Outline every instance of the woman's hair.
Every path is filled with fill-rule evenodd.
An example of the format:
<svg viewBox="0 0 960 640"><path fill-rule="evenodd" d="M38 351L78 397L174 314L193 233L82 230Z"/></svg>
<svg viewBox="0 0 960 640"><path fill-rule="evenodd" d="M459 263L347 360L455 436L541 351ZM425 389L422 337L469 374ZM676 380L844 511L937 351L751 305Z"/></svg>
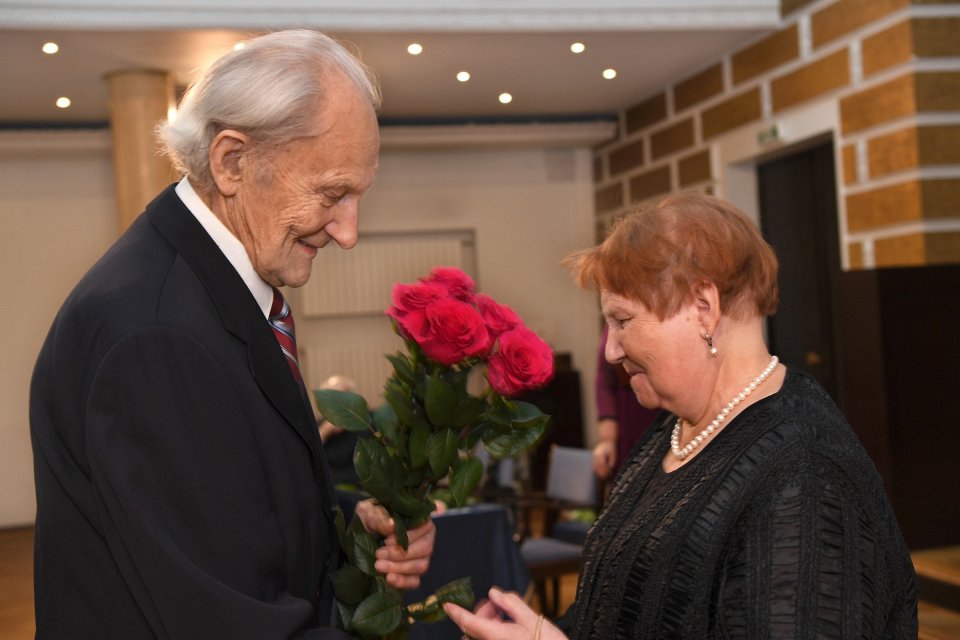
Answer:
<svg viewBox="0 0 960 640"><path fill-rule="evenodd" d="M316 118L325 96L326 82L332 72L339 72L346 76L369 101L374 110L379 109L381 99L379 89L371 71L337 42L318 32L300 29L274 32L251 40L217 60L185 94L175 119L158 127L157 133L177 170L188 175L204 190L212 183L209 167L209 148L217 134L228 127L250 135L256 146L279 146L298 138L316 134Z"/></svg>
<svg viewBox="0 0 960 640"><path fill-rule="evenodd" d="M765 316L775 313L778 302L777 257L754 224L736 206L717 198L693 192L685 192L668 196L653 205L629 212L616 222L605 240L598 246L573 253L564 261L581 287L593 287L639 301L662 320L678 313L682 304L690 301L698 284L712 282L719 291L721 313L740 320L754 315Z"/></svg>

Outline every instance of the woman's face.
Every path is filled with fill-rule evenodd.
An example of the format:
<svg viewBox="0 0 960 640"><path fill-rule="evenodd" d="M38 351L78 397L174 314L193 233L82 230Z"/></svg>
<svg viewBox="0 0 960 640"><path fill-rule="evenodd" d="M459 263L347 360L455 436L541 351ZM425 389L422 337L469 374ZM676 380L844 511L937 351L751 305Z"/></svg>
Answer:
<svg viewBox="0 0 960 640"><path fill-rule="evenodd" d="M605 348L605 357L609 362L622 365L629 377L630 384L641 406L652 409L664 409L680 415L686 415L684 409L696 389L702 362L706 354L697 310L693 304L682 305L677 314L662 321L640 302L606 291L601 291L602 310L608 326L608 336Z"/></svg>

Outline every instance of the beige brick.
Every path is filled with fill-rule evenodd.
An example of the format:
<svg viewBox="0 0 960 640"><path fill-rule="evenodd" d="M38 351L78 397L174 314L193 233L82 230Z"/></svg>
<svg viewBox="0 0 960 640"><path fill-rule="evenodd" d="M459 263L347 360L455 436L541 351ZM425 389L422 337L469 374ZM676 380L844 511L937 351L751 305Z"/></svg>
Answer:
<svg viewBox="0 0 960 640"><path fill-rule="evenodd" d="M929 233L926 238L927 256L927 264L960 264L960 232L948 232L944 233Z"/></svg>
<svg viewBox="0 0 960 640"><path fill-rule="evenodd" d="M811 31L813 46L817 48L842 36L879 19L892 12L908 6L908 0L839 0L812 14L811 19Z"/></svg>
<svg viewBox="0 0 960 640"><path fill-rule="evenodd" d="M843 98L840 103L841 125L844 133L850 133L916 113L916 104L913 74L906 74Z"/></svg>
<svg viewBox="0 0 960 640"><path fill-rule="evenodd" d="M705 140L724 132L761 118L762 114L760 92L759 88L755 87L731 98L702 112L702 133Z"/></svg>
<svg viewBox="0 0 960 640"><path fill-rule="evenodd" d="M600 189L595 192L595 208L598 213L614 210L622 207L624 202L623 191L623 185L619 182L604 188Z"/></svg>
<svg viewBox="0 0 960 640"><path fill-rule="evenodd" d="M734 54L731 60L733 83L738 84L797 58L799 54L798 26L794 24Z"/></svg>
<svg viewBox="0 0 960 640"><path fill-rule="evenodd" d="M941 72L925 72L916 74L916 97L917 111L922 112L932 111L936 112L955 111L960 110L960 72L954 71L945 71Z"/></svg>
<svg viewBox="0 0 960 640"><path fill-rule="evenodd" d="M879 177L889 174L917 167L919 163L917 128L909 128L872 138L867 143L869 173L871 178Z"/></svg>
<svg viewBox="0 0 960 640"><path fill-rule="evenodd" d="M629 184L630 201L634 202L647 199L660 194L668 193L671 191L670 170L668 166L664 166L641 174L630 179Z"/></svg>
<svg viewBox="0 0 960 640"><path fill-rule="evenodd" d="M864 231L900 223L917 221L924 219L929 220L955 218L960 210L960 179L926 179L910 181L847 196L847 227L850 232Z"/></svg>
<svg viewBox="0 0 960 640"><path fill-rule="evenodd" d="M954 16L950 17L924 18L916 18L911 21L914 45L913 50L914 54L921 58L932 57L945 57L960 56L960 17Z"/></svg>
<svg viewBox="0 0 960 640"><path fill-rule="evenodd" d="M923 213L924 219L942 219L957 218L960 213L960 179L924 179L921 185Z"/></svg>
<svg viewBox="0 0 960 640"><path fill-rule="evenodd" d="M864 76L868 77L878 72L893 66L910 61L913 54L913 39L911 26L909 21L904 21L866 38L862 42L862 60Z"/></svg>
<svg viewBox="0 0 960 640"><path fill-rule="evenodd" d="M869 164L871 177L877 177L896 172L927 166L960 164L960 125L937 125L905 129L873 138L868 142Z"/></svg>
<svg viewBox="0 0 960 640"><path fill-rule="evenodd" d="M723 79L722 64L717 64L677 84L673 89L674 101L674 110L678 113L685 109L722 92L723 88Z"/></svg>
<svg viewBox="0 0 960 640"><path fill-rule="evenodd" d="M638 140L618 148L611 151L608 157L610 175L612 177L636 168L642 166L644 159L644 146L642 140Z"/></svg>
<svg viewBox="0 0 960 640"><path fill-rule="evenodd" d="M874 258L876 267L921 266L926 264L926 249L923 234L908 234L906 235L879 239L874 242Z"/></svg>
<svg viewBox="0 0 960 640"><path fill-rule="evenodd" d="M899 223L917 221L923 217L921 187L918 181L910 181L905 183L880 188L847 196L847 227L850 232L869 230Z"/></svg>
<svg viewBox="0 0 960 640"><path fill-rule="evenodd" d="M783 76L775 79L771 82L771 95L773 110L776 112L847 85L850 81L848 54L845 48Z"/></svg>
<svg viewBox="0 0 960 640"><path fill-rule="evenodd" d="M709 150L704 150L680 159L678 163L678 179L680 187L685 187L689 185L710 180L713 178L712 174Z"/></svg>
<svg viewBox="0 0 960 640"><path fill-rule="evenodd" d="M692 146L694 142L694 127L692 118L688 118L651 134L651 150L652 158L656 159Z"/></svg>
<svg viewBox="0 0 960 640"><path fill-rule="evenodd" d="M666 101L666 93L660 93L631 108L627 109L626 114L626 129L628 134L644 129L666 118L667 114Z"/></svg>
<svg viewBox="0 0 960 640"><path fill-rule="evenodd" d="M960 125L944 125L940 126L924 126L919 129L919 157L921 166L956 164L960 164Z"/></svg>
<svg viewBox="0 0 960 640"><path fill-rule="evenodd" d="M844 183L848 185L857 182L856 155L856 150L855 145L845 145L842 151L843 167Z"/></svg>

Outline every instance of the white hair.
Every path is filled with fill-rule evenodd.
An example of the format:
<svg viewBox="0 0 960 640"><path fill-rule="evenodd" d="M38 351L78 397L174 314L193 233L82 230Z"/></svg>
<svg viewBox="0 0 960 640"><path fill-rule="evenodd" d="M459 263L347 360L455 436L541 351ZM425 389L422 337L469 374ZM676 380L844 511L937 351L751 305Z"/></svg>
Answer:
<svg viewBox="0 0 960 640"><path fill-rule="evenodd" d="M157 131L164 148L178 171L191 177L198 187L205 190L212 185L209 164L210 145L218 133L226 128L235 129L250 136L255 146L271 146L282 145L294 139L314 134L317 115L325 95L325 85L331 71L338 71L349 79L375 110L379 109L381 101L380 91L372 72L341 45L324 34L312 30L299 29L274 32L248 41L243 48L234 50L218 59L185 94L174 121L160 125Z"/></svg>

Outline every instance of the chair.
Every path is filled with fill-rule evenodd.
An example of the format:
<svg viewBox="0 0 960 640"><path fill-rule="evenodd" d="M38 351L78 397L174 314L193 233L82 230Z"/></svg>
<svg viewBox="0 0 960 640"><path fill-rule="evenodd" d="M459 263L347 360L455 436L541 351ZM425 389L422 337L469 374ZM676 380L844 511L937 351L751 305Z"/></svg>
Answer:
<svg viewBox="0 0 960 640"><path fill-rule="evenodd" d="M539 600L544 614L552 618L557 617L559 605L560 576L578 572L582 551L582 545L589 526L582 523L572 523L556 522L560 511L577 508L595 507L597 503L597 485L592 466L592 453L589 449L570 448L555 445L551 448L545 495L539 498L531 497L524 500L528 507L545 509L545 537L528 537L523 540L520 549L534 585L535 594ZM552 598L548 600L546 587L547 579L552 583Z"/></svg>

